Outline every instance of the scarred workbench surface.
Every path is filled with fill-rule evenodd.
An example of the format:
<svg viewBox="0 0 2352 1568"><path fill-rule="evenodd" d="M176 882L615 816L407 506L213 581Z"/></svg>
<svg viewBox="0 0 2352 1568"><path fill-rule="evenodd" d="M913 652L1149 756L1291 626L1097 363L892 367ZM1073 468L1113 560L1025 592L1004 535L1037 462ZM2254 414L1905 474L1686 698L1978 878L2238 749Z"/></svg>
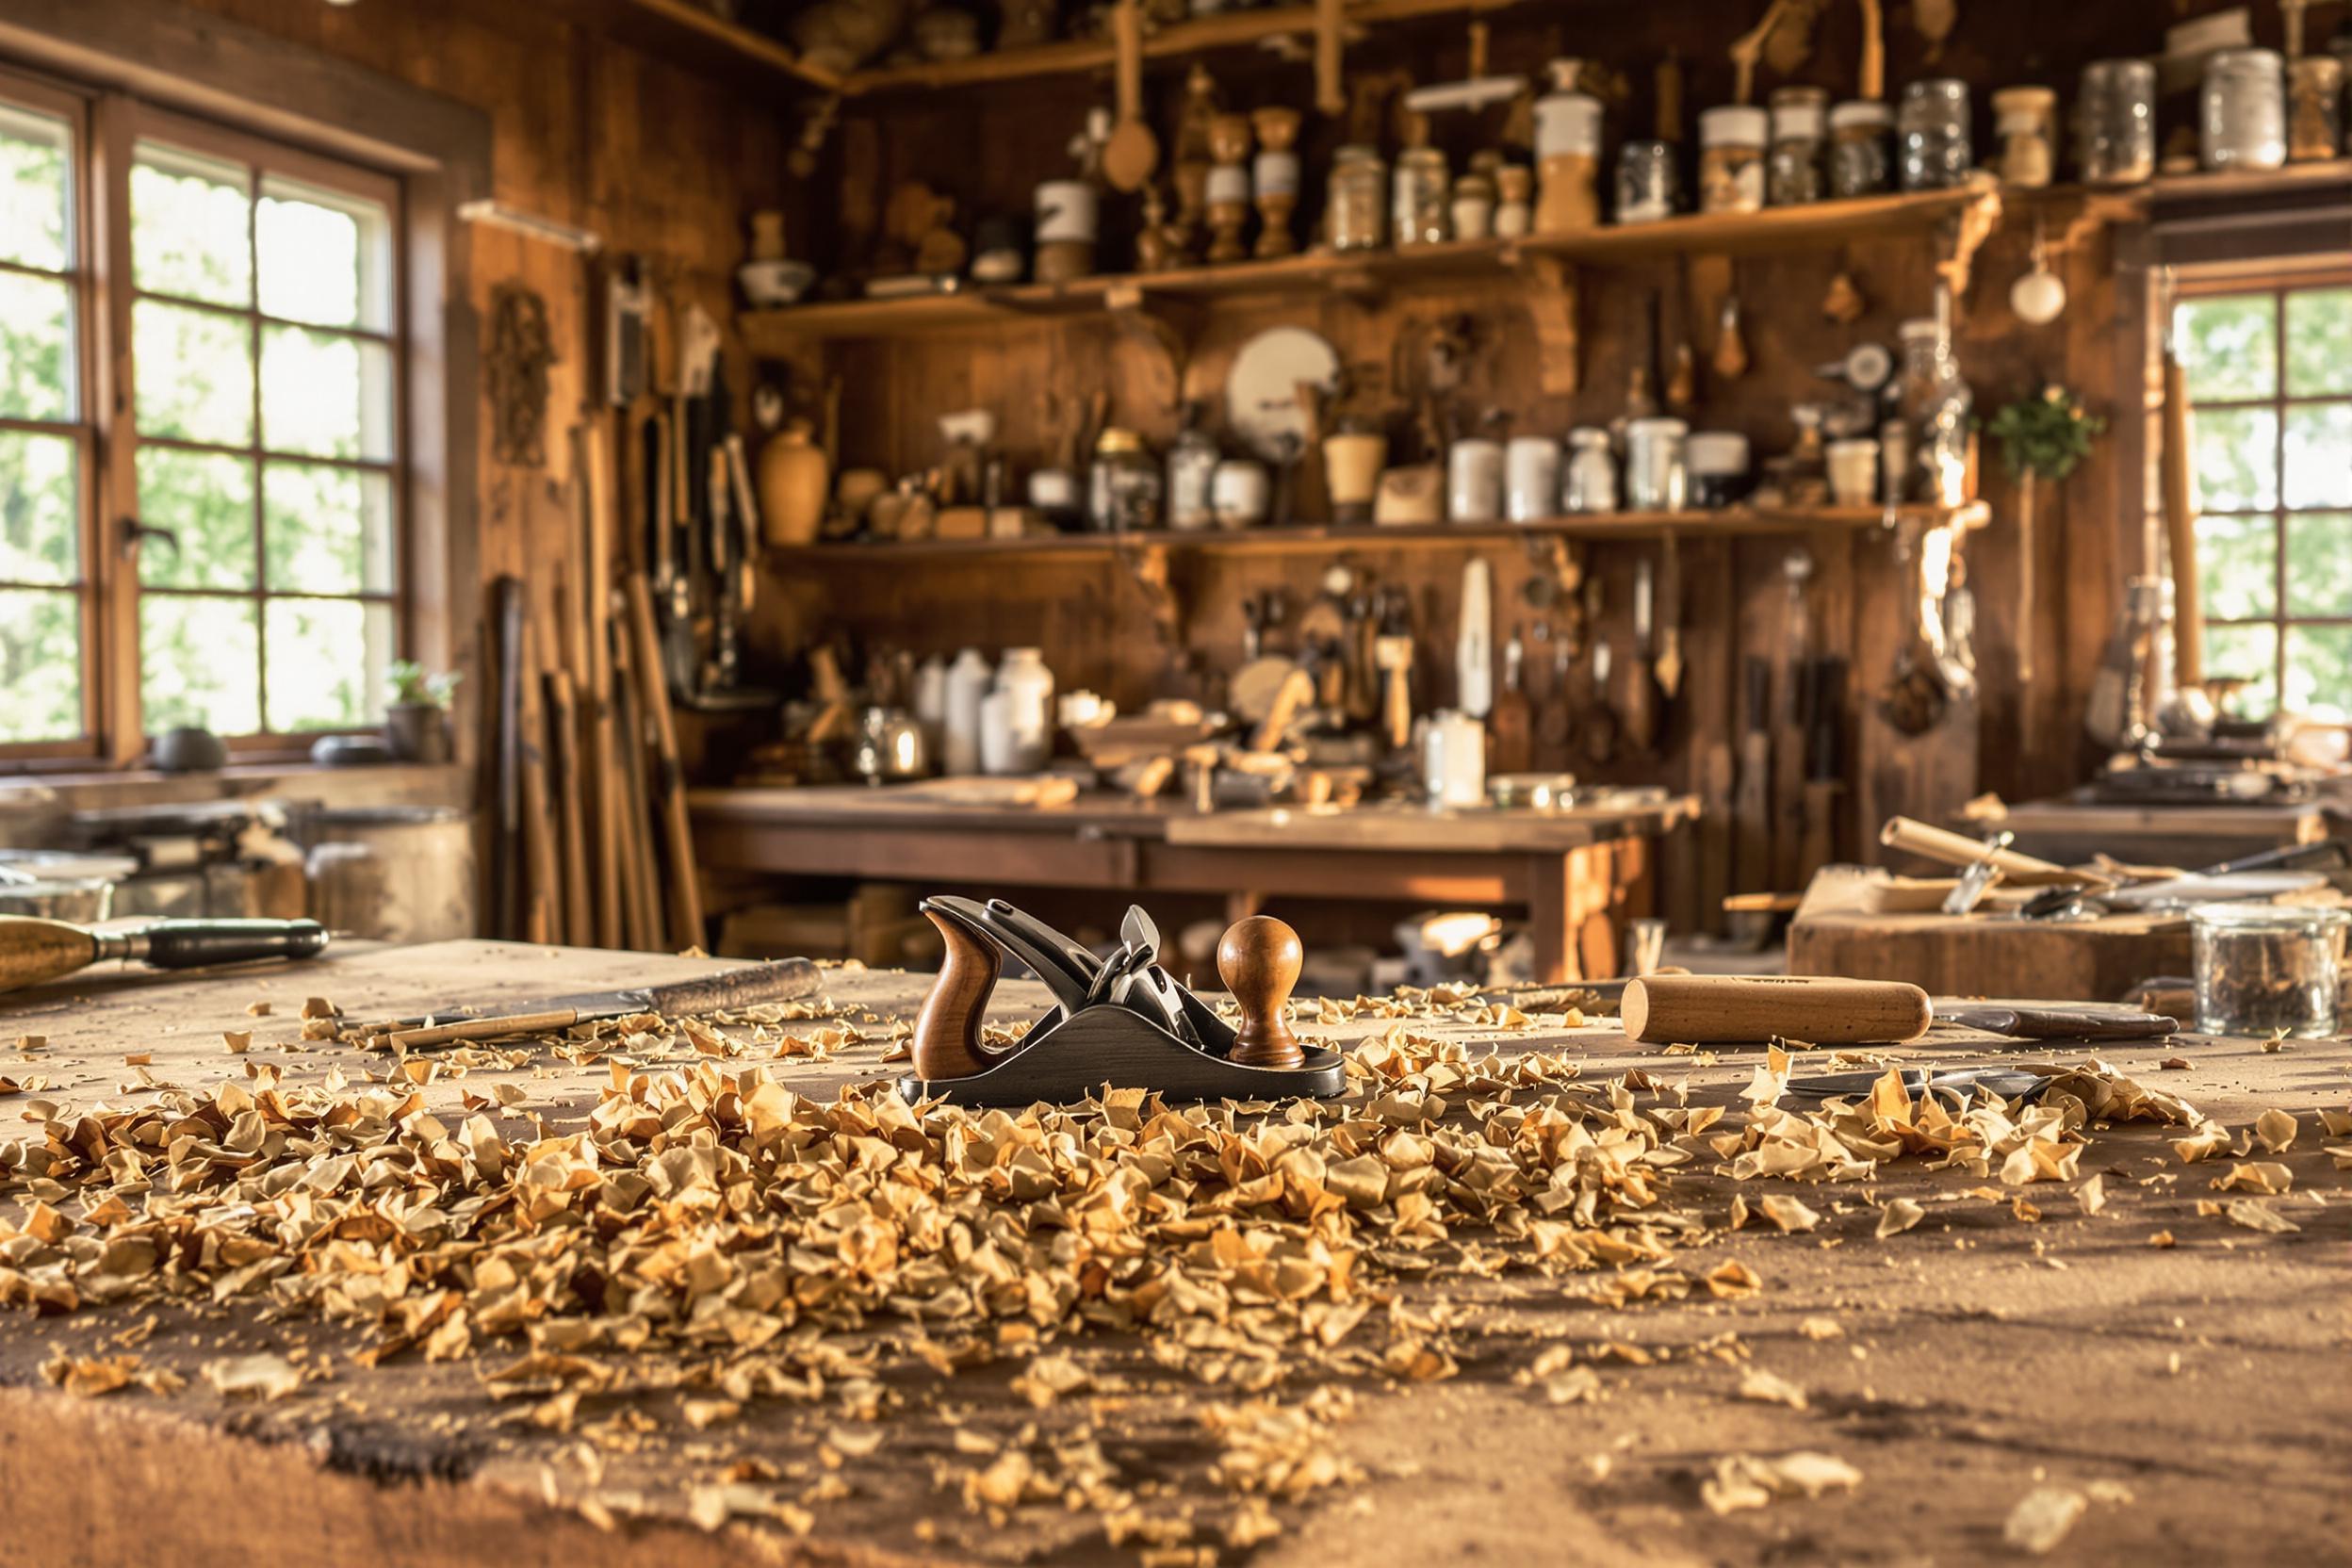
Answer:
<svg viewBox="0 0 2352 1568"><path fill-rule="evenodd" d="M2347 1278L2347 1178L2325 1149L2352 1092L2344 1042L2180 1041L2103 1051L2114 1071L2227 1129L2212 1157L2183 1162L2191 1127L2137 1121L2025 1140L1984 1172L1843 1156L1845 1181L1779 1179L1808 1125L1749 1111L1764 1052L1629 1046L1613 1028L1460 1007L1300 1026L1398 1071L1433 1054L1385 1031L1526 1058L1520 1085L1456 1066L1440 1120L1406 1081L1277 1132L1321 1152L1252 1169L1240 1143L1120 1108L1089 1167L1072 1140L994 1161L971 1128L889 1116L843 1156L897 1201L902 1223L717 1256L694 1250L695 1226L748 1197L754 1224L798 1212L803 1192L703 1183L714 1151L694 1107L812 1152L825 1107L759 1091L760 1072L814 1100L888 1073L889 1020L912 1013L922 977L835 972L834 1016L473 1052L400 1074L389 1055L301 1037L306 996L362 1020L678 977L701 962L466 942L190 979L92 972L0 1010L0 1563L739 1564L745 1561L1913 1563L2012 1560L2003 1521L2074 1522L2052 1561L2341 1562L2352 1535L2352 1278ZM628 1281L575 1271L565 1299L501 1316L498 1261L462 1237L496 1231L514 1256L565 1257L563 1217L595 1208L606 1232L658 1210L679 1250ZM646 1331L629 1292L698 1289L776 1265L798 1302L878 1276L906 1291L841 1332L812 1304L781 1334L740 1296L692 1336ZM302 1184L282 1119L236 1116L278 1075L279 1107L416 1092L433 1119L402 1130L416 1156L387 1160L345 1116ZM996 1182L989 1224L1024 1223L1067 1271L1022 1276L1004 1231L945 1243L889 1170ZM647 1187L579 1132L629 1066L703 1087L629 1125ZM256 1213L197 1200L253 1168L285 1243L261 1247ZM1511 1161L1540 1176L1491 1228L1462 1217ZM1083 1315L1152 1318L1140 1331L1064 1321L1054 1282L1075 1280ZM1229 1162L1142 1166L1153 1132ZM1983 1057L1986 1044L1936 1036L1889 1058ZM95 1181L39 1177L102 1145L116 1162ZM924 1250L984 1243L968 1265L918 1280ZM2293 1115L2292 1143L2271 1152L2253 1128L2267 1109ZM457 1165L531 1170L462 1193ZM2004 1048L2008 1059L2081 1063L2088 1053ZM1796 1074L1865 1065L1798 1052ZM1463 1158L1484 1133L1501 1164Z"/></svg>

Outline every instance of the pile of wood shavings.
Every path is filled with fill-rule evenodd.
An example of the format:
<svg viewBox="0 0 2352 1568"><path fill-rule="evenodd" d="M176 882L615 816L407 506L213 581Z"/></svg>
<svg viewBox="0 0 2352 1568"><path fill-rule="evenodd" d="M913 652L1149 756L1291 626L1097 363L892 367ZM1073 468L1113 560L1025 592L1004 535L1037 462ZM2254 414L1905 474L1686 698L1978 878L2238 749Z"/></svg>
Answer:
<svg viewBox="0 0 2352 1568"><path fill-rule="evenodd" d="M2201 1125L2192 1106L2096 1068L2066 1075L2034 1110L1983 1103L1957 1117L1887 1078L1866 1102L1803 1113L1779 1106L1788 1058L1776 1053L1731 1116L1642 1072L1588 1086L1560 1054L1477 1055L1400 1023L1348 1054L1354 1091L1345 1104L1168 1108L1137 1090L1075 1107L979 1112L907 1104L883 1083L811 1100L687 1030L691 1058L652 1071L615 1058L585 1130L513 1141L479 1111L451 1126L403 1080L356 1090L224 1084L206 1096L168 1088L155 1105L36 1119L34 1137L0 1146L0 1196L20 1200L21 1223L0 1219L0 1301L62 1314L97 1302L188 1296L323 1316L367 1336L361 1358L476 1359L486 1389L559 1431L580 1418L581 1398L647 1387L643 1351L702 1359L689 1425L725 1423L751 1400L830 1393L856 1420L886 1413L883 1368L920 1364L946 1377L1000 1359L1029 1358L1015 1389L1041 1411L1088 1390L1092 1375L1049 1343L1100 1330L1141 1336L1154 1360L1206 1385L1255 1395L1301 1366L1404 1384L1455 1374L1446 1315L1409 1311L1398 1291L1411 1279L1609 1271L1579 1288L1603 1303L1753 1296L1762 1282L1737 1262L1695 1277L1671 1267L1672 1250L1746 1222L1740 1199L1727 1228L1701 1219L1682 1167L1749 1180L1851 1181L1909 1152L2017 1183L2065 1178L2090 1125L2131 1119ZM1226 1451L1212 1476L1244 1496L1229 1542L1275 1528L1264 1502L1356 1479L1319 1435L1340 1410L1245 1401L1199 1417ZM942 1473L939 1483L990 1520L1075 1496L1100 1515L1104 1537L1173 1552L1178 1542L1069 1444L997 1446L975 1434L975 1463ZM808 1511L740 1480L696 1492L698 1521L760 1513L806 1530ZM1598 1381L1555 1349L1535 1381L1555 1403L1592 1397ZM1765 1198L1760 1212L1782 1231L1809 1231L1820 1217L1794 1198ZM58 1380L123 1387L137 1367L66 1362Z"/></svg>

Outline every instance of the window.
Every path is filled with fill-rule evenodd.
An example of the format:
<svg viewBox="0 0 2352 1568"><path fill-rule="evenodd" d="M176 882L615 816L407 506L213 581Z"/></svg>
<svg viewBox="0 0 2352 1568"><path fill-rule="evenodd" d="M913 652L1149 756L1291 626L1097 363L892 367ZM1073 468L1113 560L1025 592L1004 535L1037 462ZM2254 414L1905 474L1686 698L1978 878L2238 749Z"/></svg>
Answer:
<svg viewBox="0 0 2352 1568"><path fill-rule="evenodd" d="M384 177L112 98L88 106L0 79L0 743L24 755L137 754L139 736L200 724L248 750L285 748L287 737L372 723L400 630L397 185ZM122 149L111 170L90 145Z"/></svg>
<svg viewBox="0 0 2352 1568"><path fill-rule="evenodd" d="M2210 677L2242 678L2249 682L2236 706L2253 716L2284 708L2339 721L2352 717L2352 275L2248 286L2242 281L2184 286L2174 307L2174 337L2191 394L2194 474L2199 501L2198 555L2207 621L2205 668Z"/></svg>

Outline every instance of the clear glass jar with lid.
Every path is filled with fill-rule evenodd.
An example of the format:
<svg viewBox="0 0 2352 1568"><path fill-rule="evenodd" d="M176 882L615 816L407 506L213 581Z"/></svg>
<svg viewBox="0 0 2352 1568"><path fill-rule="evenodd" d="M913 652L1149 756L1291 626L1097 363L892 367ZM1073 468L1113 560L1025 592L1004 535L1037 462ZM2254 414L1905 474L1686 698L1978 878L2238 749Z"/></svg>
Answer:
<svg viewBox="0 0 2352 1568"><path fill-rule="evenodd" d="M1089 475L1088 525L1097 531L1119 532L1157 529L1163 520L1164 482L1161 467L1152 457L1140 434L1130 429L1109 426L1099 436Z"/></svg>
<svg viewBox="0 0 2352 1568"><path fill-rule="evenodd" d="M1436 148L1419 147L1399 153L1395 168L1391 211L1396 245L1398 249L1445 242L1450 236L1448 203L1449 182L1446 155Z"/></svg>
<svg viewBox="0 0 2352 1568"><path fill-rule="evenodd" d="M1771 140L1767 168L1767 203L1775 206L1800 204L1821 199L1826 188L1826 153L1828 94L1824 89L1804 86L1787 86L1775 90L1770 98Z"/></svg>
<svg viewBox="0 0 2352 1568"><path fill-rule="evenodd" d="M2288 157L2291 162L2325 161L2336 157L2343 144L2343 105L2344 97L2345 67L2344 59L2328 56L2306 56L2288 64Z"/></svg>
<svg viewBox="0 0 2352 1568"><path fill-rule="evenodd" d="M1616 169L1614 220L1621 224L1655 221L1673 216L1680 204L1679 172L1673 144L1658 139L1638 139L1625 141L1620 149Z"/></svg>
<svg viewBox="0 0 2352 1568"><path fill-rule="evenodd" d="M2201 161L2206 170L2263 171L2282 167L2287 157L2284 84L2280 56L2264 48L2230 48L2217 51L2207 59L2199 101Z"/></svg>
<svg viewBox="0 0 2352 1568"><path fill-rule="evenodd" d="M1911 498L1953 508L1968 500L1968 453L1973 397L1952 352L1943 296L1939 291L1937 317L1903 321L1899 330L1904 356L1897 386L1898 411L1908 440L1910 473L1895 499ZM1886 476L1891 493L1896 476L1891 471Z"/></svg>
<svg viewBox="0 0 2352 1568"><path fill-rule="evenodd" d="M1973 167L1970 104L1967 83L1954 78L1928 78L1908 83L1903 94L1898 120L1901 187L1907 191L1949 188L1964 183Z"/></svg>
<svg viewBox="0 0 2352 1568"><path fill-rule="evenodd" d="M2111 185L2145 182L2154 174L2158 149L2156 112L2157 72L2152 62L2138 58L2098 60L2083 68L2076 107L2079 157L2082 178L2088 184Z"/></svg>
<svg viewBox="0 0 2352 1568"><path fill-rule="evenodd" d="M1883 193L1890 188L1892 164L1889 144L1892 116L1887 104L1874 100L1856 100L1837 104L1829 114L1828 187L1833 198L1849 199Z"/></svg>
<svg viewBox="0 0 2352 1568"><path fill-rule="evenodd" d="M1369 145L1352 144L1338 148L1327 186L1327 238L1332 250L1342 252L1375 251L1387 243L1387 168L1377 150Z"/></svg>
<svg viewBox="0 0 2352 1568"><path fill-rule="evenodd" d="M1766 195L1766 155L1771 121L1766 109L1736 105L1711 107L1700 114L1700 210L1708 213L1753 213L1762 209Z"/></svg>
<svg viewBox="0 0 2352 1568"><path fill-rule="evenodd" d="M1564 470L1560 503L1563 514L1610 513L1619 509L1618 470L1609 430L1596 427L1578 427L1568 433L1569 455Z"/></svg>
<svg viewBox="0 0 2352 1568"><path fill-rule="evenodd" d="M2000 174L2003 183L2023 188L2043 188L2051 184L2055 173L2057 133L2057 94L2053 89L2036 86L2015 86L1996 91L1991 99L2001 153Z"/></svg>
<svg viewBox="0 0 2352 1568"><path fill-rule="evenodd" d="M1166 498L1168 526L1179 531L1193 531L1209 530L1215 522L1212 490L1213 478L1221 457L1217 442L1205 431L1191 425L1169 447L1167 459Z"/></svg>

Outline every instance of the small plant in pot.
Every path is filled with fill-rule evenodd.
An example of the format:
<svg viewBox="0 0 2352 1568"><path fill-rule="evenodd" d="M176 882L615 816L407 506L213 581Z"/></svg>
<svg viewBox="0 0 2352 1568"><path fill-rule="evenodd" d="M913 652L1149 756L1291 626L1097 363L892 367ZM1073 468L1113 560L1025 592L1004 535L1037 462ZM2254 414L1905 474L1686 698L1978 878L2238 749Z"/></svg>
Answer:
<svg viewBox="0 0 2352 1568"><path fill-rule="evenodd" d="M455 673L431 673L415 661L397 661L388 669L392 698L385 711L384 735L386 743L397 761L438 763L449 760L451 747L447 710L461 676Z"/></svg>

